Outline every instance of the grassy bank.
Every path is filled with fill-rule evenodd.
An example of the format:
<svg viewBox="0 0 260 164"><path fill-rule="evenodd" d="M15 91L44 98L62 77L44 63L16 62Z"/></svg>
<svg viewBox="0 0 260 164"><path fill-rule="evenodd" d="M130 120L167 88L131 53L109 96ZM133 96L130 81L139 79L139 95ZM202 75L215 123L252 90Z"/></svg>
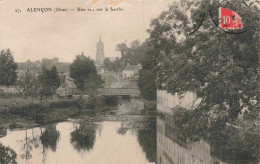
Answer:
<svg viewBox="0 0 260 164"><path fill-rule="evenodd" d="M0 122L2 127L13 129L18 128L27 128L38 125L43 125L55 122L58 122L66 120L69 118L77 118L84 117L85 119L98 113L102 113L117 109L116 107L118 103L118 99L115 97L96 97L92 99L53 99L41 102L37 100L31 101L27 101L27 102L19 97L10 97L12 98L4 99L5 103L0 106Z"/></svg>

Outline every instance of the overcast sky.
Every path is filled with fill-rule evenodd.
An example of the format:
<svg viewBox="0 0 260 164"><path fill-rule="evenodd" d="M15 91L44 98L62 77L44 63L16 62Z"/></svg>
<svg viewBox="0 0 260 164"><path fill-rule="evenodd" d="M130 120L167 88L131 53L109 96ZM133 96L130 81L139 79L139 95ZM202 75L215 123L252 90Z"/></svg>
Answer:
<svg viewBox="0 0 260 164"><path fill-rule="evenodd" d="M94 59L96 51L96 45L100 34L105 45L105 56L108 57L121 55L115 51L117 43L125 42L129 43L136 39L142 41L149 36L146 31L149 27L151 19L157 17L162 11L167 9L172 0L126 0L116 7L121 7L124 11L110 12L77 12L43 13L39 12L35 13L27 12L27 8L75 8L79 7L84 8L112 7L107 4L107 0L100 0L94 5L90 2L93 0L0 0L0 49L10 48L13 51L16 62L22 62L28 60L34 61L39 60L45 57L48 58L58 57L62 62L72 62L76 55L82 52ZM16 13L14 9L21 9L22 13Z"/></svg>

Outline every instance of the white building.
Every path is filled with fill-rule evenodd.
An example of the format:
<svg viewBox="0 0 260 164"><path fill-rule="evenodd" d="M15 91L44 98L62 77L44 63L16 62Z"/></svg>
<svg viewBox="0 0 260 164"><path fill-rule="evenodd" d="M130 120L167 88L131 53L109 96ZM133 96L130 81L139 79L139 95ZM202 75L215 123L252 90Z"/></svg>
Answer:
<svg viewBox="0 0 260 164"><path fill-rule="evenodd" d="M141 65L140 64L136 65L131 65L128 63L126 67L124 69L122 73L122 77L125 79L127 79L131 78L135 76L138 76L139 74L139 70L141 69Z"/></svg>
<svg viewBox="0 0 260 164"><path fill-rule="evenodd" d="M173 111L171 109L177 106L183 107L189 109L193 109L200 103L201 99L196 97L195 93L191 92L187 92L183 95L181 97L176 94L174 94L174 95L164 90L157 90L157 108L158 112L164 113L168 113Z"/></svg>

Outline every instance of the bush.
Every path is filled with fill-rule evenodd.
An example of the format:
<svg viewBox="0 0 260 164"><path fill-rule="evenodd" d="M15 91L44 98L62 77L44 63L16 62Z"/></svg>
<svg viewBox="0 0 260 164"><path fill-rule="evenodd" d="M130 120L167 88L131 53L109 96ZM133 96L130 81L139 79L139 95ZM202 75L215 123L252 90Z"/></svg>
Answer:
<svg viewBox="0 0 260 164"><path fill-rule="evenodd" d="M49 106L50 109L57 108L65 108L74 106L78 106L78 101L76 100L67 100L65 101L59 101L50 103Z"/></svg>
<svg viewBox="0 0 260 164"><path fill-rule="evenodd" d="M114 106L118 105L118 101L119 103L118 98L117 96L105 96L104 101L105 105L109 105Z"/></svg>
<svg viewBox="0 0 260 164"><path fill-rule="evenodd" d="M16 160L17 155L15 151L12 149L8 147L3 146L0 142L0 163L3 164L8 164L10 163L15 164L17 163Z"/></svg>
<svg viewBox="0 0 260 164"><path fill-rule="evenodd" d="M29 105L17 106L11 106L10 109L10 113L16 115L25 116L29 116L36 110L42 109L43 107L39 104L27 104Z"/></svg>
<svg viewBox="0 0 260 164"><path fill-rule="evenodd" d="M14 97L22 97L22 94L18 93L4 93L6 92L2 93L0 91L0 98L8 99Z"/></svg>

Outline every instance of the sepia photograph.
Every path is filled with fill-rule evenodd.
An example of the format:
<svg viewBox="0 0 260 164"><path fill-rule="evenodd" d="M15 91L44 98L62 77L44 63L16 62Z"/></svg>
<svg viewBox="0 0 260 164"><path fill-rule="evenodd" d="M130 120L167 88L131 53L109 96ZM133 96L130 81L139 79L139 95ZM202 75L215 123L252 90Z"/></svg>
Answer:
<svg viewBox="0 0 260 164"><path fill-rule="evenodd" d="M259 32L260 22L260 1L256 0L0 0L0 164L260 164L260 36Z"/></svg>

